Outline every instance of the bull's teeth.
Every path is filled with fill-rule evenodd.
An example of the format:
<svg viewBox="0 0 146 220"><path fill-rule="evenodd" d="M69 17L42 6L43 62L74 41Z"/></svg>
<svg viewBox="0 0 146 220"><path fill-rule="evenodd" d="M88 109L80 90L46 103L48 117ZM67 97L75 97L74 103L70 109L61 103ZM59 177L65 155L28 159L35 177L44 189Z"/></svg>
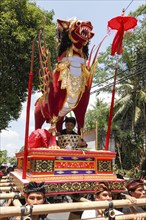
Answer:
<svg viewBox="0 0 146 220"><path fill-rule="evenodd" d="M86 35L82 33L82 37L83 35L86 39L87 37L87 35Z"/></svg>
<svg viewBox="0 0 146 220"><path fill-rule="evenodd" d="M83 26L81 29L81 30L85 30L89 32L92 30L88 27Z"/></svg>

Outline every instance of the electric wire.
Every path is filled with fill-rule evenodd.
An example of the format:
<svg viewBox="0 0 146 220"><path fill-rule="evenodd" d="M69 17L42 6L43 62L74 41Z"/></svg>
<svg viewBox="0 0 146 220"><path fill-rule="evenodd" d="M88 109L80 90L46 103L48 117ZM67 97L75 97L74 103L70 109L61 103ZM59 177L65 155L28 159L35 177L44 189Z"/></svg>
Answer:
<svg viewBox="0 0 146 220"><path fill-rule="evenodd" d="M131 1L126 8L125 10L124 8L124 12L127 10L134 0L131 0Z"/></svg>
<svg viewBox="0 0 146 220"><path fill-rule="evenodd" d="M140 75L146 71L145 65L144 67L142 66L138 68L136 73L131 74L123 76L123 77L118 80L117 80L116 84L118 84L122 82L124 82L124 80L130 79L132 77L138 75ZM96 92L96 91L100 91L109 87L110 88L113 84L113 82L111 82L111 83L102 87L101 88L94 91L91 91L90 95L91 94L92 94ZM113 76L109 78L108 79L101 82L95 85L90 89L92 89L98 86L99 87L103 84L114 78L114 76ZM121 72L126 72L127 70L123 71ZM137 66L136 64L135 66Z"/></svg>
<svg viewBox="0 0 146 220"><path fill-rule="evenodd" d="M117 80L116 84L122 83L123 82L127 79L129 79L134 76L140 75L144 72L142 71L146 68L142 68L136 73L128 75L130 76L125 76L118 80ZM113 82L109 84L98 89L94 91L91 91L90 94L91 95L98 92L103 91L104 88L104 90L108 89L113 86Z"/></svg>
<svg viewBox="0 0 146 220"><path fill-rule="evenodd" d="M144 63L142 62L146 60L144 59L142 60L136 64L132 66L130 70L128 69L122 71L120 70L117 75L118 76L122 73L120 72L124 73L129 71L135 67L141 65L139 64ZM110 80L114 78L114 76L112 76L108 78L107 79L96 84L91 87L91 89L97 86L99 86L104 83L105 83Z"/></svg>

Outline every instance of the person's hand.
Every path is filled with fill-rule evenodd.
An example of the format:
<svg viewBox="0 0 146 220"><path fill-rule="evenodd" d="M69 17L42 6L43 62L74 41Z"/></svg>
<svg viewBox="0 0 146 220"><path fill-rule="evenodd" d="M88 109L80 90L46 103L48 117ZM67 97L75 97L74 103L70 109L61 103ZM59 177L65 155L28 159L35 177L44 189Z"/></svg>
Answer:
<svg viewBox="0 0 146 220"><path fill-rule="evenodd" d="M136 203L137 202L136 198L129 195L126 195L125 193L125 198L127 199L132 203Z"/></svg>
<svg viewBox="0 0 146 220"><path fill-rule="evenodd" d="M135 216L134 220L144 220L145 218L141 216L143 215L139 214L135 214Z"/></svg>
<svg viewBox="0 0 146 220"><path fill-rule="evenodd" d="M79 139L78 144L79 147L87 147L87 146L86 142L82 139Z"/></svg>
<svg viewBox="0 0 146 220"><path fill-rule="evenodd" d="M8 199L7 204L6 202L5 206L11 206L12 204L13 199L12 201L12 199Z"/></svg>
<svg viewBox="0 0 146 220"><path fill-rule="evenodd" d="M56 136L60 136L62 134L60 132L56 132Z"/></svg>
<svg viewBox="0 0 146 220"><path fill-rule="evenodd" d="M18 216L17 215L16 220L21 220L21 218L22 217Z"/></svg>

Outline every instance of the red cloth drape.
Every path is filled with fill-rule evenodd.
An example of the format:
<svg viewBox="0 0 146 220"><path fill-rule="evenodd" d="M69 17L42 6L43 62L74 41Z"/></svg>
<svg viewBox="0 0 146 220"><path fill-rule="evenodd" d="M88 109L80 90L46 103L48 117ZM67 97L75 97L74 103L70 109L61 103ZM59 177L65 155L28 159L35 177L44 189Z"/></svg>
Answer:
<svg viewBox="0 0 146 220"><path fill-rule="evenodd" d="M117 32L114 39L112 44L111 55L113 56L116 54L114 53L121 54L122 52L122 43L124 35L124 31L126 31L133 28L137 25L137 19L133 17L129 16L119 16L114 18L109 21L108 22L108 27L114 30L117 30Z"/></svg>

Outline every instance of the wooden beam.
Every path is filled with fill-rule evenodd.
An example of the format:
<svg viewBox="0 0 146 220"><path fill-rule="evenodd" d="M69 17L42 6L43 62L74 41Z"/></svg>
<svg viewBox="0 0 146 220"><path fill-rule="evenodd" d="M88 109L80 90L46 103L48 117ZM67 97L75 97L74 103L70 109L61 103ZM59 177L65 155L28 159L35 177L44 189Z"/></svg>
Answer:
<svg viewBox="0 0 146 220"><path fill-rule="evenodd" d="M71 212L87 210L92 209L105 209L109 208L109 202L107 201L95 201L91 202L86 202L64 203L50 204L34 205L33 208L33 215L47 214L56 213ZM0 218L16 216L20 216L21 214L21 207L17 206L18 207L1 207L1 214ZM114 209L116 207L122 208L120 207L129 207L133 206L133 203L132 203L128 200L125 199L121 200L112 200ZM144 206L146 203L146 198L142 198L144 199L137 199L137 201L135 204L134 202L134 206ZM30 207L28 204L25 209L25 215L29 215L30 211ZM144 217L146 217L146 212L145 215Z"/></svg>

